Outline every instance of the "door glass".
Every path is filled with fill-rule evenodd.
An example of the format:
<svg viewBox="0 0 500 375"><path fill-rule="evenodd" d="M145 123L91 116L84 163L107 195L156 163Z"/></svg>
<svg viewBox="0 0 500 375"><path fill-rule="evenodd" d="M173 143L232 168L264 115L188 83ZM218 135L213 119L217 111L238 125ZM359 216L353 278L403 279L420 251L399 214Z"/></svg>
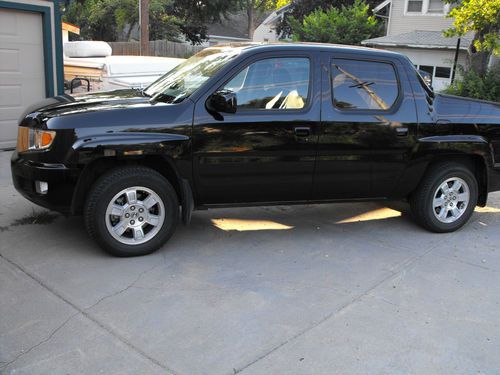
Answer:
<svg viewBox="0 0 500 375"><path fill-rule="evenodd" d="M308 58L283 57L285 58L272 58L260 60L248 66L239 73L228 83L223 87L236 93L238 110L242 109L253 110L299 109L304 108L308 100L310 73L310 64Z"/></svg>
<svg viewBox="0 0 500 375"><path fill-rule="evenodd" d="M336 107L342 109L381 110L388 110L396 102L399 92L396 74L392 65L387 63L342 59L332 59L332 80L333 102Z"/></svg>

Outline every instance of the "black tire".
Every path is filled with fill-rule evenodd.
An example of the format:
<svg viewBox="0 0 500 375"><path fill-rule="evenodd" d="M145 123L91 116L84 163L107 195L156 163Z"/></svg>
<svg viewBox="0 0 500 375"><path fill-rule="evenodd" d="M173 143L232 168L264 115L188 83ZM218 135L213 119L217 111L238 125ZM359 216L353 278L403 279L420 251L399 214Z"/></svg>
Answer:
<svg viewBox="0 0 500 375"><path fill-rule="evenodd" d="M419 186L410 198L410 203L413 216L416 222L427 230L438 233L452 232L462 227L471 217L477 204L478 196L478 184L475 176L469 167L464 164L456 162L443 162L432 165L424 177ZM438 188L447 180L453 178L459 178L467 183L469 190L469 201L467 207L462 214L456 221L449 223L444 223L437 218L434 212L433 202L434 196Z"/></svg>
<svg viewBox="0 0 500 375"><path fill-rule="evenodd" d="M122 167L114 169L102 176L95 182L87 196L84 209L84 222L89 235L106 251L114 256L125 257L146 255L155 251L163 245L172 235L176 227L179 217L179 205L177 195L170 182L157 172L149 168L138 166ZM164 220L158 232L146 242L139 244L128 244L122 243L113 237L108 230L106 221L110 219L106 213L108 205L115 195L123 190L135 186L140 186L150 189L161 199L164 209Z"/></svg>

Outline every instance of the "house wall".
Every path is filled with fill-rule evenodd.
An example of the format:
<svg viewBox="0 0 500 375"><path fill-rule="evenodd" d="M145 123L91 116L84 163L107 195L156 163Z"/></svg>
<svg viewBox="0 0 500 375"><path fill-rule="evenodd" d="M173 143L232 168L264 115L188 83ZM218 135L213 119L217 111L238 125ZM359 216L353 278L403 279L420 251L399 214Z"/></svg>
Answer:
<svg viewBox="0 0 500 375"><path fill-rule="evenodd" d="M385 49L403 54L407 56L411 60L413 64L419 66L421 65L437 67L445 67L452 68L455 54L455 50L444 50L426 49L386 47ZM448 87L451 82L451 74L449 78L445 78L433 77L433 86L436 91L440 91ZM467 63L467 53L464 51L460 51L458 60L458 64L465 67ZM459 76L459 72L457 69L457 76Z"/></svg>
<svg viewBox="0 0 500 375"><path fill-rule="evenodd" d="M453 21L452 19L446 17L442 14L423 14L405 13L406 5L407 0L393 0L391 6L390 20L388 26L387 35L396 35L417 30L430 31L438 31L446 29L450 27Z"/></svg>
<svg viewBox="0 0 500 375"><path fill-rule="evenodd" d="M270 24L261 24L255 29L253 37L253 41L258 42L273 42L278 40L278 37L274 29L274 25Z"/></svg>

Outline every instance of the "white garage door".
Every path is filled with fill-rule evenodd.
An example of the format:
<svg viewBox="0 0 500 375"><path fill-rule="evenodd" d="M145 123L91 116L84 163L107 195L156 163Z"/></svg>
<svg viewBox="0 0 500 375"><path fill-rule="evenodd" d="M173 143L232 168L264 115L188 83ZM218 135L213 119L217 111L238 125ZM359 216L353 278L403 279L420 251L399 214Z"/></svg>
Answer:
<svg viewBox="0 0 500 375"><path fill-rule="evenodd" d="M42 17L40 14L22 11L4 9L0 8L0 149L15 146L17 134L17 124L20 116L26 107L45 97L45 75L44 71Z"/></svg>

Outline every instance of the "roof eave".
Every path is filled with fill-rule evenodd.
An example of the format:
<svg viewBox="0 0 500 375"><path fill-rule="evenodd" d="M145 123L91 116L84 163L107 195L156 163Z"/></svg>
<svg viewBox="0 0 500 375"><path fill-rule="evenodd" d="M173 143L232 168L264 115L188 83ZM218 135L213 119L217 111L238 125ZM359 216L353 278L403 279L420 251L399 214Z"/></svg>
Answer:
<svg viewBox="0 0 500 375"><path fill-rule="evenodd" d="M410 44L406 43L398 43L380 42L362 41L361 44L369 47L376 46L396 47L407 48L424 49L428 49L455 50L456 46L431 45ZM468 51L468 47L461 45L460 50Z"/></svg>

